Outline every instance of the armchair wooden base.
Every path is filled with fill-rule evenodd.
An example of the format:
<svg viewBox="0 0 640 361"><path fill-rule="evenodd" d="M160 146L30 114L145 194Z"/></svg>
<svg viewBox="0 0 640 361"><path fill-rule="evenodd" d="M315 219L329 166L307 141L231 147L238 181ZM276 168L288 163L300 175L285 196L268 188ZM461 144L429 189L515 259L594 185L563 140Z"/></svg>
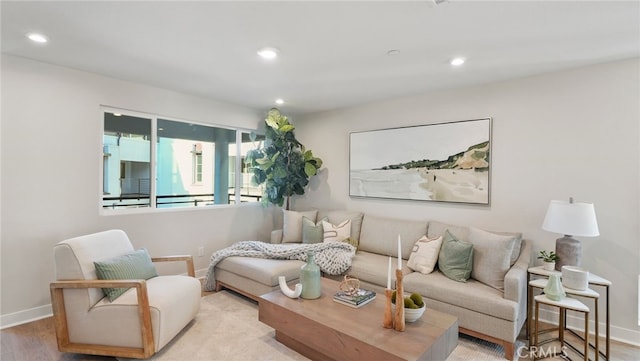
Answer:
<svg viewBox="0 0 640 361"><path fill-rule="evenodd" d="M66 280L50 283L50 289L54 322L57 340L58 350L64 352L143 359L148 358L156 352L155 348L146 280ZM87 344L70 342L64 295L64 289L78 289L81 288L136 288L138 313L141 331L142 348ZM167 256L169 257L152 258L153 262L186 261L188 276L195 277L194 265L192 256Z"/></svg>

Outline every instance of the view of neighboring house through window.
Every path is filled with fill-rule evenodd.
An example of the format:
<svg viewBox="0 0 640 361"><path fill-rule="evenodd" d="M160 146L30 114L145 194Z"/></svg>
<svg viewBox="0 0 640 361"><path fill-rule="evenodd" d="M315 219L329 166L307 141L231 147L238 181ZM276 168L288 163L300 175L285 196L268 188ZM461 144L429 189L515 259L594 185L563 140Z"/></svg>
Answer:
<svg viewBox="0 0 640 361"><path fill-rule="evenodd" d="M104 120L103 151L103 206L119 205L125 207L149 207L151 190L151 159L150 155L151 119L113 113L105 113Z"/></svg>
<svg viewBox="0 0 640 361"><path fill-rule="evenodd" d="M103 209L115 209L149 207L161 208L200 207L218 204L235 204L238 198L243 202L256 202L261 200L261 188L250 186L251 175L242 163L248 150L255 148L264 137L256 137L245 131L153 117L149 119L104 111L104 124ZM151 169L155 169L155 183L150 182ZM138 142L122 142L123 135ZM241 169L241 173L236 174L235 169ZM150 129L156 129L155 135Z"/></svg>
<svg viewBox="0 0 640 361"><path fill-rule="evenodd" d="M202 143L197 143L193 145L192 158L192 173L193 184L201 184L203 179L203 175L202 170L203 172L202 157Z"/></svg>

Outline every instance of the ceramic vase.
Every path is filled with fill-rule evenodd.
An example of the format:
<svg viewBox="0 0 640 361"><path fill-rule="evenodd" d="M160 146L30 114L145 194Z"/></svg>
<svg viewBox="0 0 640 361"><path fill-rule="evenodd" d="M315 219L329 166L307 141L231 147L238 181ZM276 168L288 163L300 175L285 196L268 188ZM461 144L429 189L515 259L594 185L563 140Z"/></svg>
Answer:
<svg viewBox="0 0 640 361"><path fill-rule="evenodd" d="M559 301L566 296L566 294L561 282L559 274L554 274L549 277L546 287L544 288L544 292L548 298L555 301Z"/></svg>
<svg viewBox="0 0 640 361"><path fill-rule="evenodd" d="M554 262L543 262L543 268L548 271L553 271L555 268L556 263Z"/></svg>
<svg viewBox="0 0 640 361"><path fill-rule="evenodd" d="M307 262L301 267L300 282L302 285L302 292L300 296L305 299L318 299L321 295L320 270L319 266L315 263L314 256L313 252L307 252Z"/></svg>

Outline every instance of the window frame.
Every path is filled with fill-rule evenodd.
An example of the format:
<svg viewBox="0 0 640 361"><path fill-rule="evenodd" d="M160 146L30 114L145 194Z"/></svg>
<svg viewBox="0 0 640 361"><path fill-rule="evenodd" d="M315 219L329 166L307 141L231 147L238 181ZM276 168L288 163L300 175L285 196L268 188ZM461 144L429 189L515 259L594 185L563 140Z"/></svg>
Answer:
<svg viewBox="0 0 640 361"><path fill-rule="evenodd" d="M97 203L99 214L104 216L149 213L194 211L216 209L228 207L262 206L262 202L237 202L222 204L215 204L204 207L191 206L187 207L177 207L157 208L157 169L158 119L202 126L226 129L235 131L235 163L236 169L241 169L242 153L242 134L254 133L263 135L261 130L195 121L165 116L159 114L130 110L111 106L101 105L99 109L100 119L99 140L98 193L99 197ZM150 201L148 207L132 208L116 208L112 209L103 207L105 166L104 161L105 154L104 149L105 113L118 113L124 115L149 119L151 123L150 150L150 176L153 181L150 184ZM234 199L240 200L242 188L242 172L235 172L233 188L234 192Z"/></svg>

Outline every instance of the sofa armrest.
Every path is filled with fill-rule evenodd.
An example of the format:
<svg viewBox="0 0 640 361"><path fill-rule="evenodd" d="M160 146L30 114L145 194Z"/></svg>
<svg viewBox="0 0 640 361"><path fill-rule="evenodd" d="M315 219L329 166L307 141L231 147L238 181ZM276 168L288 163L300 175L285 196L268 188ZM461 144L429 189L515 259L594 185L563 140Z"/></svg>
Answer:
<svg viewBox="0 0 640 361"><path fill-rule="evenodd" d="M271 238L270 240L272 244L278 244L282 243L283 230L281 229L276 229L271 232Z"/></svg>
<svg viewBox="0 0 640 361"><path fill-rule="evenodd" d="M505 282L504 298L511 300L520 304L526 304L527 280L527 271L530 265L532 245L527 240L523 240L521 253L518 259L505 276Z"/></svg>

